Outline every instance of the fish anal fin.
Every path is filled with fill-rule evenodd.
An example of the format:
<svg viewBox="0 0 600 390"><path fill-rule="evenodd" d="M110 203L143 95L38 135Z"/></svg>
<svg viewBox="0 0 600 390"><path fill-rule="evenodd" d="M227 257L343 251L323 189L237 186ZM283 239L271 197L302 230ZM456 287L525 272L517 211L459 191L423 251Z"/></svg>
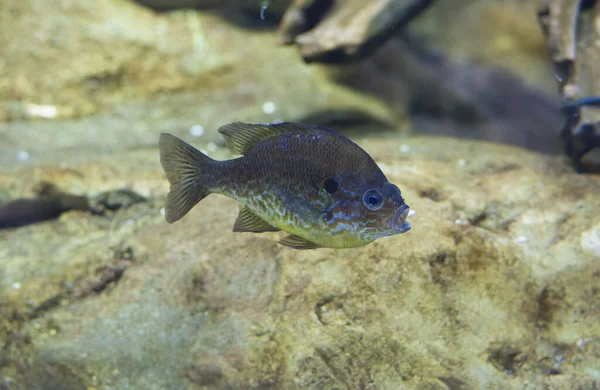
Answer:
<svg viewBox="0 0 600 390"><path fill-rule="evenodd" d="M279 241L280 244L286 246L290 247L294 249L303 250L322 248L322 246L318 245L303 238L295 235L288 235Z"/></svg>
<svg viewBox="0 0 600 390"><path fill-rule="evenodd" d="M255 232L253 233L272 232L279 231L280 229L270 224L258 216L253 212L246 206L244 205L241 209L236 220L234 224L233 231L236 232Z"/></svg>
<svg viewBox="0 0 600 390"><path fill-rule="evenodd" d="M273 124L248 124L240 122L235 122L222 126L217 130L224 138L228 148L233 154L244 154L255 145L262 140L276 135L294 131L303 131L309 129L310 126L288 122Z"/></svg>

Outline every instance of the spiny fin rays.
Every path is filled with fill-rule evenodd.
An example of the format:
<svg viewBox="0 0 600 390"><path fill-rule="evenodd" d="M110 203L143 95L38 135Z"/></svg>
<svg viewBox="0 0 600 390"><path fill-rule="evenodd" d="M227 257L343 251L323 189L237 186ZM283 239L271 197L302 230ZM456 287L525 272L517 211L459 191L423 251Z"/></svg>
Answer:
<svg viewBox="0 0 600 390"><path fill-rule="evenodd" d="M283 133L295 131L303 131L312 127L295 123L287 122L276 124L259 125L255 124L248 124L240 122L234 122L229 124L221 126L218 131L223 137L229 150L234 154L244 154L259 142L264 139Z"/></svg>
<svg viewBox="0 0 600 390"><path fill-rule="evenodd" d="M272 232L279 231L280 229L273 226L261 218L251 211L248 207L244 205L241 209L237 218L234 224L233 231L236 232L255 232L253 233Z"/></svg>
<svg viewBox="0 0 600 390"><path fill-rule="evenodd" d="M322 248L322 246L309 241L301 237L294 235L288 235L279 241L280 244L286 246L296 249L300 250L313 249Z"/></svg>

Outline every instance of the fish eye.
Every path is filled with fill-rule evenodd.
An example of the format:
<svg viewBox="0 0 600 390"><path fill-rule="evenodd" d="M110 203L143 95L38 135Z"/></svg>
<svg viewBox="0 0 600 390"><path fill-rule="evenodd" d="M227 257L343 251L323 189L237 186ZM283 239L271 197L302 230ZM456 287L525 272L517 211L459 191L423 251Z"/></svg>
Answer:
<svg viewBox="0 0 600 390"><path fill-rule="evenodd" d="M339 185L339 183L335 178L329 177L323 181L322 187L327 193L331 194L335 193L338 189Z"/></svg>
<svg viewBox="0 0 600 390"><path fill-rule="evenodd" d="M375 211L379 209L383 206L383 197L381 193L377 190L369 190L364 193L363 198L363 202L366 208L370 210Z"/></svg>

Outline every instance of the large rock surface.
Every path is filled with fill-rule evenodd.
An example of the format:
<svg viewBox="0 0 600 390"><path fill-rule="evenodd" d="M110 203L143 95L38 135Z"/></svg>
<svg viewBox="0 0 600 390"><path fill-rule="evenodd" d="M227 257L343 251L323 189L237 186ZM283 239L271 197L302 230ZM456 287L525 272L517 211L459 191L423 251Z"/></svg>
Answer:
<svg viewBox="0 0 600 390"><path fill-rule="evenodd" d="M176 118L179 113L170 111L194 107L196 117L201 118L206 128L230 122L234 118L259 122L281 119L291 120L319 111L355 111L379 120L401 124L404 112L389 109L384 103L332 82L323 67L304 65L293 48L280 47L275 32L249 30L224 21L220 15L210 11L200 12L183 10L165 14L156 13L131 1L113 0L91 3L85 0L64 0L58 5L41 0L8 0L3 2L0 17L0 121L45 117L58 118L80 117L109 110L117 103L127 106L150 96L163 96L162 106L173 109L144 113L147 120L157 115ZM185 102L167 102L172 92L193 91L193 96ZM264 103L273 103L272 109L263 110ZM109 117L124 116L111 112Z"/></svg>
<svg viewBox="0 0 600 390"><path fill-rule="evenodd" d="M416 214L411 220L414 229L405 235L382 239L361 249L296 251L275 244L278 233L256 235L230 232L238 209L234 201L215 195L203 200L187 217L172 226L165 223L161 214L167 189L155 148L120 153L76 164L56 155L52 167L24 167L17 172L0 175L0 186L8 197L28 196L37 182L50 181L66 191L93 194L109 189L129 187L152 200L101 218L71 211L55 221L0 232L0 380L5 389L165 389L301 389L433 389L486 388L520 389L528 386L563 389L588 388L600 379L600 290L600 216L599 177L576 175L562 160L529 153L518 148L440 138L406 138L402 146L387 139L357 139L378 162L391 181L398 184ZM210 153L216 158L229 158L226 151L220 148Z"/></svg>

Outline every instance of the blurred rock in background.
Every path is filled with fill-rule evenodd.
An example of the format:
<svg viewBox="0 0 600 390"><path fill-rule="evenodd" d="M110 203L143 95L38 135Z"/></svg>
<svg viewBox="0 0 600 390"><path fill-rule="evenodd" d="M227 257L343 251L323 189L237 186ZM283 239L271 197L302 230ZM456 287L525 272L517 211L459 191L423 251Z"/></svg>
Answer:
<svg viewBox="0 0 600 390"><path fill-rule="evenodd" d="M98 4L80 0L62 0L57 5L39 0L5 0L0 18L0 120L4 120L0 133L2 145L28 145L35 139L42 141L55 125L65 131L44 144L62 151L76 143L83 146L93 144L100 150L149 144L157 131L171 130L180 135L196 123L206 129L207 140L217 141L216 126L235 120L258 122L310 119L328 124L329 120L350 127L357 119L363 127L371 123L407 132L443 134L505 142L548 152L559 152L557 137L560 123L552 69L547 57L544 40L536 23L534 6L522 1L493 2L465 0L447 3L437 1L366 59L341 66L305 64L294 47L281 46L275 26L289 4L285 1L193 1L164 2L148 0L140 2L156 9L189 8L161 13L130 1L108 0ZM81 132L69 118L85 118L89 132ZM257 28L240 27L233 21L247 19ZM20 122L40 118L63 119L59 122ZM266 6L266 21L261 20L262 5ZM45 153L42 149L30 157Z"/></svg>

